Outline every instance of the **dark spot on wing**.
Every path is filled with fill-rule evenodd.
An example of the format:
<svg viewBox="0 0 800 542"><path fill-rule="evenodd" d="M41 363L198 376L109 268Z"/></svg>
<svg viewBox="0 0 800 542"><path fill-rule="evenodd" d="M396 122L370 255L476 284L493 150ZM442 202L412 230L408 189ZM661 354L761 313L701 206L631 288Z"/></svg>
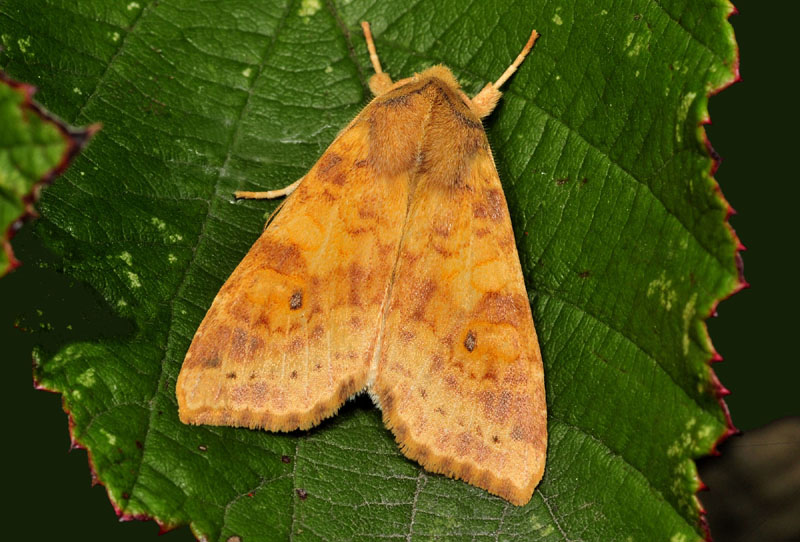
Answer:
<svg viewBox="0 0 800 542"><path fill-rule="evenodd" d="M418 321L424 318L426 308L431 298L437 287L436 282L428 278L427 280L417 283L412 287L411 298L410 300L414 308L411 316L413 319Z"/></svg>
<svg viewBox="0 0 800 542"><path fill-rule="evenodd" d="M362 307L362 293L365 287L367 277L367 273L364 267L354 262L349 267L347 273L350 288L348 301L351 306Z"/></svg>
<svg viewBox="0 0 800 542"><path fill-rule="evenodd" d="M488 209L488 215L491 220L496 221L502 220L503 216L503 196L499 189L492 189L487 192L486 198Z"/></svg>
<svg viewBox="0 0 800 542"><path fill-rule="evenodd" d="M465 339L464 343L464 347L471 353L475 348L477 339L475 333L470 329Z"/></svg>
<svg viewBox="0 0 800 542"><path fill-rule="evenodd" d="M289 343L287 351L294 354L300 351L305 347L306 343L304 339L300 337L296 337Z"/></svg>
<svg viewBox="0 0 800 542"><path fill-rule="evenodd" d="M207 358L203 361L203 365L208 368L215 368L219 366L221 362L219 356L216 354L212 356Z"/></svg>
<svg viewBox="0 0 800 542"><path fill-rule="evenodd" d="M478 303L475 310L475 315L486 319L489 323L496 324L508 324L516 327L521 324L526 311L527 301L524 297L518 294L504 294L496 291L492 291L484 294Z"/></svg>
<svg viewBox="0 0 800 542"><path fill-rule="evenodd" d="M323 336L324 332L324 327L321 325L316 325L313 329L310 335L310 339L315 341L320 339Z"/></svg>
<svg viewBox="0 0 800 542"><path fill-rule="evenodd" d="M305 259L296 245L292 244L286 244L273 240L268 237L262 237L255 245L254 249L258 261L262 262L266 267L275 271L281 274L288 275L304 272L306 266Z"/></svg>
<svg viewBox="0 0 800 542"><path fill-rule="evenodd" d="M478 401L485 416L490 420L495 422L502 423L506 420L511 413L512 407L512 394L508 391L502 391L498 393L493 391L483 391L478 394Z"/></svg>
<svg viewBox="0 0 800 542"><path fill-rule="evenodd" d="M319 162L318 169L319 175L323 176L327 175L330 171L338 166L342 162L342 158L337 154L333 152L328 152L323 155Z"/></svg>

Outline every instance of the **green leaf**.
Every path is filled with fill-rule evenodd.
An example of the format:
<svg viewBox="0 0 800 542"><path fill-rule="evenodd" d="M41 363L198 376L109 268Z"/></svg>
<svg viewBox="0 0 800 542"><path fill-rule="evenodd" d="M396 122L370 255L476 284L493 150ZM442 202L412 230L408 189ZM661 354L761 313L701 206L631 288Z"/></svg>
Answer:
<svg viewBox="0 0 800 542"><path fill-rule="evenodd" d="M136 323L134 335L69 344L53 355L38 351L35 376L42 386L62 392L72 419L74 439L89 449L97 475L122 515L153 517L166 527L189 523L197 536L210 540L353 539L397 538L688 541L703 538L694 461L732 429L719 400L721 390L707 362L715 355L703 323L718 301L742 286L736 263L738 241L726 222L729 208L717 190L703 128L708 95L733 81L737 74L736 47L727 17L733 8L724 0L681 0L569 3L341 0L199 2L192 0L61 2L6 1L0 17L6 71L40 86L42 102L72 123L103 122L105 128L65 176L43 195L36 233L60 260L63 271L96 289L116 313ZM403 457L368 399L360 398L313 430L288 434L182 425L177 418L174 384L190 339L219 287L260 233L269 204L233 201L233 190L279 188L304 175L334 137L370 98L364 82L371 72L358 22L370 20L384 67L397 79L437 62L450 66L470 95L503 72L535 26L543 36L508 88L486 126L508 198L545 363L550 436L546 474L529 505L518 508L464 483L427 473Z"/></svg>
<svg viewBox="0 0 800 542"><path fill-rule="evenodd" d="M94 130L79 130L70 128L51 116L32 100L36 88L11 80L0 70L0 172L0 231L3 235L0 253L0 277L20 264L14 255L10 241L25 219L34 214L32 206L42 187L50 182L68 165L69 161L92 134Z"/></svg>

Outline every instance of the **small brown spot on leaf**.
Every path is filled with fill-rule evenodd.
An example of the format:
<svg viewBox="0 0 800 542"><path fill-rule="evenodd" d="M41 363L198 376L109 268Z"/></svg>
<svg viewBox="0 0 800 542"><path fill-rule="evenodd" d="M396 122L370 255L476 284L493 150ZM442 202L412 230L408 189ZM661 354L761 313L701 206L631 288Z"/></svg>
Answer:
<svg viewBox="0 0 800 542"><path fill-rule="evenodd" d="M475 349L476 345L476 341L477 339L475 333L470 329L466 337L464 342L464 346L467 350L467 351L471 352Z"/></svg>
<svg viewBox="0 0 800 542"><path fill-rule="evenodd" d="M556 181L556 185L561 186L567 183L570 180L567 178L562 178L557 180Z"/></svg>
<svg viewBox="0 0 800 542"><path fill-rule="evenodd" d="M290 378L295 379L297 378L297 371L295 370L293 370L290 375Z"/></svg>
<svg viewBox="0 0 800 542"><path fill-rule="evenodd" d="M496 435L495 434L492 438L493 443L499 443L500 441L499 437Z"/></svg>
<svg viewBox="0 0 800 542"><path fill-rule="evenodd" d="M294 292L290 298L289 305L291 310L296 310L301 308L303 304L303 292L298 290Z"/></svg>
<svg viewBox="0 0 800 542"><path fill-rule="evenodd" d="M231 379L235 379L237 378L237 374L234 372L230 372L226 374L226 378Z"/></svg>
<svg viewBox="0 0 800 542"><path fill-rule="evenodd" d="M291 463L291 459L290 457L286 455L282 455L281 460L283 463L287 464Z"/></svg>
<svg viewBox="0 0 800 542"><path fill-rule="evenodd" d="M577 275L581 278L586 278L590 276L591 274L592 273L588 270L585 270L581 272Z"/></svg>

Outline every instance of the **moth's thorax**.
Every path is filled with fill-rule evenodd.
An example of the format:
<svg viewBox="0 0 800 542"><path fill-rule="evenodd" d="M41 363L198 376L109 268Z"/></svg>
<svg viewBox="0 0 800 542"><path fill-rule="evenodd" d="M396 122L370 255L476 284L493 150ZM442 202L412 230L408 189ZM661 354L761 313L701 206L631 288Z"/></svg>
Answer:
<svg viewBox="0 0 800 542"><path fill-rule="evenodd" d="M472 118L476 123L480 123L479 116L472 108L472 102L462 91L458 82L450 70L445 65L435 65L411 77L397 81L390 90L376 99L374 103L396 100L404 95L417 94L422 94L429 100L446 99L458 111Z"/></svg>
<svg viewBox="0 0 800 542"><path fill-rule="evenodd" d="M377 173L392 176L403 174L425 173L429 181L444 186L459 186L467 175L474 158L484 152L488 153L488 144L480 119L471 109L469 99L464 95L450 70L443 66L434 66L415 76L397 82L392 89L375 99L362 114L362 118L369 126L369 145L368 160Z"/></svg>

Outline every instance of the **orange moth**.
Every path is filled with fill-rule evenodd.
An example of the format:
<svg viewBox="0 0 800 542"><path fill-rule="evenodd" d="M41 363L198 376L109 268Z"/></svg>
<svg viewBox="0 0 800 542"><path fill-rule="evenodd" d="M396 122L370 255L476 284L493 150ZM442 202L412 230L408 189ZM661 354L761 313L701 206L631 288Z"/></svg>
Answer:
<svg viewBox="0 0 800 542"><path fill-rule="evenodd" d="M432 471L463 480L521 506L528 502L543 473L546 450L546 409L542 362L505 197L481 121L494 109L501 95L498 88L518 69L538 35L535 30L519 56L495 83L489 83L472 99L462 92L450 70L440 64L396 83L382 70L367 22L362 24L375 73L368 84L375 97L337 137L306 176L279 191L235 193L238 198L287 197L279 211L220 290L194 336L175 386L181 420L186 423L238 426L283 431L311 428L336 412L348 398L367 389L404 454Z"/></svg>

